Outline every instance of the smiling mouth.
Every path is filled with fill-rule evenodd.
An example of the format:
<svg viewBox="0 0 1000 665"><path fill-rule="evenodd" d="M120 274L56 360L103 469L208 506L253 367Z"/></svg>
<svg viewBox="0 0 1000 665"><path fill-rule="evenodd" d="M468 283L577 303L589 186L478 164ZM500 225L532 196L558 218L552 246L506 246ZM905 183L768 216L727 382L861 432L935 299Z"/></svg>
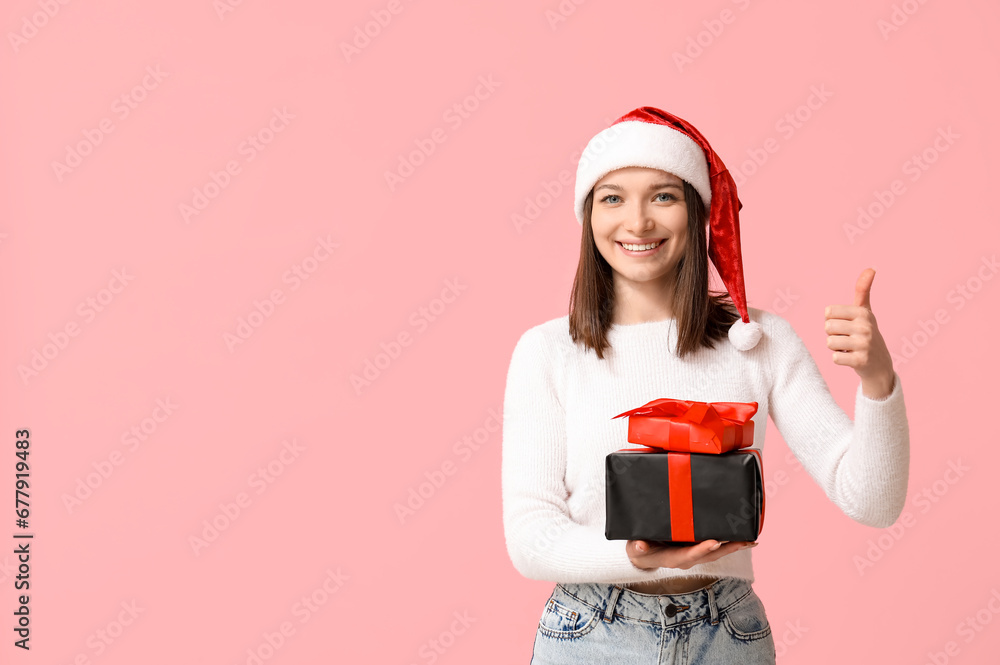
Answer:
<svg viewBox="0 0 1000 665"><path fill-rule="evenodd" d="M657 248L657 247L663 243L667 239L662 239L642 244L628 244L618 241L615 242L628 251L643 251Z"/></svg>

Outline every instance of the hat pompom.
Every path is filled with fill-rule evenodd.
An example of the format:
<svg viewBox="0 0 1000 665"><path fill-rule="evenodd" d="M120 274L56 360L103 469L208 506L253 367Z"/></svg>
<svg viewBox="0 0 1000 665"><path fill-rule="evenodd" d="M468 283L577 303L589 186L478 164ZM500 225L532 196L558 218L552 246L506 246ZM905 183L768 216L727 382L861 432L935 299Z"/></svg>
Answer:
<svg viewBox="0 0 1000 665"><path fill-rule="evenodd" d="M728 335L731 342L738 350L745 351L754 348L762 337L762 328L760 324L754 321L747 323L739 319L729 328Z"/></svg>

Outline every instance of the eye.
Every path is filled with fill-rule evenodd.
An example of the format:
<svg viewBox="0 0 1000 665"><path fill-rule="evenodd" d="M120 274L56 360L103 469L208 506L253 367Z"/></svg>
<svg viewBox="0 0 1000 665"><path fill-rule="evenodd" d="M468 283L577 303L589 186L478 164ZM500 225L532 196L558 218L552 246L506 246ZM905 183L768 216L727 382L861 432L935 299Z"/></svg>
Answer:
<svg viewBox="0 0 1000 665"><path fill-rule="evenodd" d="M605 202L614 203L613 201L608 201L608 199L613 198L618 198L618 195L614 194L610 194L608 195L607 195L601 199L601 202Z"/></svg>
<svg viewBox="0 0 1000 665"><path fill-rule="evenodd" d="M667 199L660 199L660 200L665 202L669 200L676 200L676 197L674 195L667 192L662 192L657 194L657 197L663 196L670 197Z"/></svg>

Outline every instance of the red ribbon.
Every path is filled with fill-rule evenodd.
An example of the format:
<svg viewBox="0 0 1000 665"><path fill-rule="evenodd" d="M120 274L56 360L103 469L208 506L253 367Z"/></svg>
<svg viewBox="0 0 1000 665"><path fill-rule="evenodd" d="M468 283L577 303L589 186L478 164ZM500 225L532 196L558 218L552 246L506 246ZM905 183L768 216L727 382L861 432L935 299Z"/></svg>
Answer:
<svg viewBox="0 0 1000 665"><path fill-rule="evenodd" d="M690 455L686 453L667 452L671 540L681 542L694 542L693 502L691 472Z"/></svg>
<svg viewBox="0 0 1000 665"><path fill-rule="evenodd" d="M758 537L762 530L764 519L766 497L766 493L763 478L763 465L761 452L757 449L750 449L745 452L753 454L757 457L761 472L761 476L762 480L761 485L761 511L760 522L758 530Z"/></svg>
<svg viewBox="0 0 1000 665"><path fill-rule="evenodd" d="M622 413L611 419L629 416L628 441L648 446L653 446L681 452L697 452L720 453L753 445L753 416L758 408L758 402L704 402L664 398L651 401L642 406Z"/></svg>

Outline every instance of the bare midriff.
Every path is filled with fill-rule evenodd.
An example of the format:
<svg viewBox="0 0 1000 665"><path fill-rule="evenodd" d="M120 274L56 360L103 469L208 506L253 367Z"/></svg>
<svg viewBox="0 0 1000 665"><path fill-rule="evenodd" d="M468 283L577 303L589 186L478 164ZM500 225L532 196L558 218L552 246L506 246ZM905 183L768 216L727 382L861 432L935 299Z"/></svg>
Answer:
<svg viewBox="0 0 1000 665"><path fill-rule="evenodd" d="M707 576L698 576L673 579L657 580L625 584L624 587L640 593L651 594L673 594L686 593L704 588L720 578Z"/></svg>

